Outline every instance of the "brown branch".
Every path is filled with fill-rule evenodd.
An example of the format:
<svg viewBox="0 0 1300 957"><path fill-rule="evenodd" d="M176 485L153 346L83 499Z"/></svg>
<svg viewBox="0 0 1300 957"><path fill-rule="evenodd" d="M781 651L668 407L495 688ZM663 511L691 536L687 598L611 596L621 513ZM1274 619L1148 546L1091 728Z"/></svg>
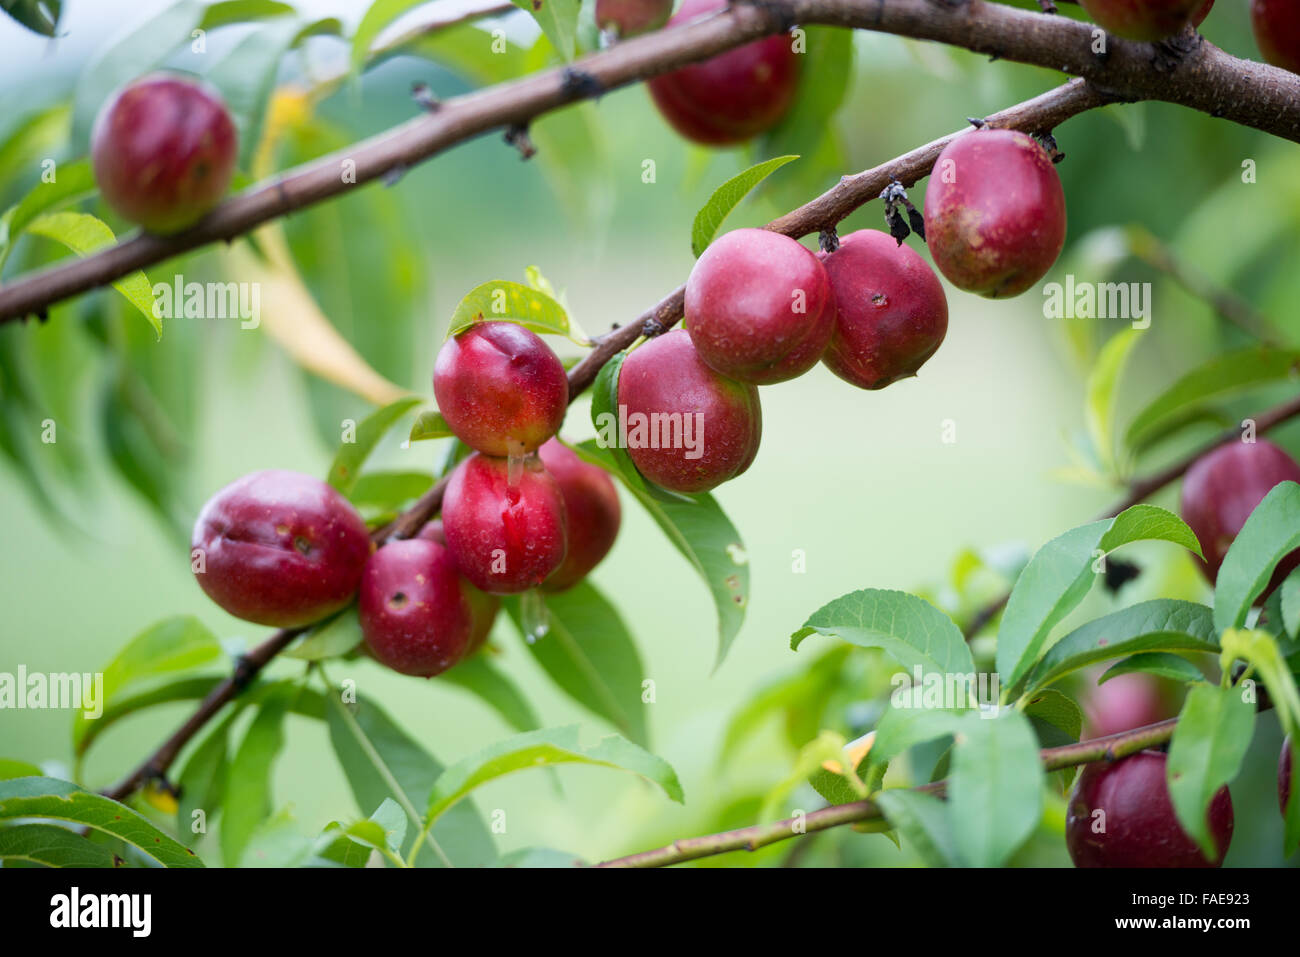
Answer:
<svg viewBox="0 0 1300 957"><path fill-rule="evenodd" d="M1135 480L1130 484L1124 498L1096 517L1095 521L1112 518L1129 508L1142 502L1183 476L1195 462L1218 447L1241 439L1241 432L1236 429L1230 429L1186 456L1148 477ZM1281 404L1255 417L1256 432L1261 435L1290 420L1300 416L1300 396ZM968 639L978 634L1002 609L1011 597L1009 591L979 610L963 630Z"/></svg>
<svg viewBox="0 0 1300 957"><path fill-rule="evenodd" d="M978 0L888 0L750 0L686 26L652 33L585 57L575 63L458 97L383 134L285 173L224 202L197 226L172 238L140 234L86 257L22 278L0 289L0 322L45 313L51 305L177 255L214 242L229 241L266 222L419 163L460 142L497 130L524 124L549 111L717 54L795 23L855 27L945 43L1086 78L1105 96L1120 101L1151 99L1174 103L1300 142L1300 76L1267 65L1235 58L1203 41L1171 68L1167 54L1158 61L1153 46L1109 38L1105 57L1093 54L1093 25ZM341 174L345 163L356 164L348 183Z"/></svg>
<svg viewBox="0 0 1300 957"><path fill-rule="evenodd" d="M663 847L611 860L595 865L604 868L643 868L660 867L739 850L755 851L762 847L785 840L845 825L882 820L884 813L874 801L869 799L820 809L802 816L705 836L678 840ZM1113 761L1145 749L1167 743L1172 737L1178 719L1170 719L1152 725L1116 734L1040 751L1044 769L1051 771L1103 760ZM914 789L941 798L945 795L946 782L940 781Z"/></svg>

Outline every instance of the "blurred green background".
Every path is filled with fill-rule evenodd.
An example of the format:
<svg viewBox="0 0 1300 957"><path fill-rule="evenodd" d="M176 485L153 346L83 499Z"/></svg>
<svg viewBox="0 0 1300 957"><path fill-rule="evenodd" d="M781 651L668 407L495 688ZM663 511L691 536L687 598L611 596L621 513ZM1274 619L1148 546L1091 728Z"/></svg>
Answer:
<svg viewBox="0 0 1300 957"><path fill-rule="evenodd" d="M543 844L595 860L718 828L753 823L757 801L789 772L793 749L773 720L724 766L718 759L726 722L769 681L797 672L832 646L818 638L791 653L787 638L819 605L857 587L944 590L959 552L1007 544L1030 550L1117 499L1116 488L1061 479L1084 427L1084 383L1097 346L1127 323L1045 319L1040 291L992 304L949 287L950 334L919 376L878 393L859 392L822 369L764 392L764 444L754 468L716 495L746 540L754 591L744 630L715 674L715 614L700 580L627 494L620 541L593 577L634 632L658 699L649 708L653 749L677 768L687 795L681 808L637 780L586 768L508 777L478 792L479 808L506 810L505 850ZM226 616L202 596L189 571L187 527L200 504L219 487L252 469L284 468L325 475L343 418L366 414L365 402L305 374L262 333L217 320L171 320L161 342L109 292L56 308L48 325L0 328L3 428L0 671L96 671L134 633L167 614L193 613L223 636L256 643L263 632ZM632 320L688 275L691 219L716 185L770 149L707 152L682 144L637 86L536 124L541 155L526 163L496 135L464 144L401 177L290 218L287 225L299 266L324 311L376 369L427 396L434 351L456 302L474 285L539 266L589 334ZM1294 346L1299 338L1300 172L1294 146L1165 104L1136 104L1088 113L1056 130L1069 206L1071 242L1049 280L1154 282L1154 322L1135 352L1120 393L1121 420L1205 358L1250 340L1171 280L1123 253L1112 228L1142 223L1198 275L1241 294L1268 317L1271 337ZM727 227L760 224L861 170L1062 82L1058 74L892 37L854 34L855 70L834 121L732 216ZM51 42L0 22L0 139L70 96L80 72L114 32L144 22L164 3L66 1L63 38ZM412 82L451 97L497 66L478 55L453 72L423 56L397 56L322 102L310 127L284 144L280 165L304 159L413 117ZM331 680L352 679L445 763L510 732L485 705L452 686L398 676L361 660L331 665ZM320 725L294 717L275 774L275 805L291 805L306 834L357 810ZM1238 825L1229 864L1278 863L1280 823L1272 784L1278 744L1275 719L1266 715L1235 795ZM116 725L91 752L84 783L104 787L157 746L189 708L159 707ZM54 711L0 712L0 754L71 772L70 713ZM557 692L502 617L493 636L500 662L549 724L605 725ZM1170 546L1134 550L1146 573L1119 598L1206 596L1188 561ZM7 207L36 179L41 156L76 157L56 116L32 155L0 153L0 195ZM913 858L878 835L820 837L804 861L911 865ZM1239 56L1256 57L1243 0L1221 0L1202 32ZM322 36L284 60L281 82L327 74L346 60L345 43ZM1066 865L1058 799L1022 862ZM440 442L401 449L392 435L372 464L392 468L432 468ZM883 672L865 652L863 688L822 723L849 731ZM218 271L215 252L147 269L151 283ZM6 280L56 255L51 243L27 238L5 268ZM301 12L354 24L365 4L300 0ZM1137 465L1145 473L1213 431L1208 422ZM521 59L536 30L522 13L504 21ZM591 435L585 399L570 409L565 438ZM882 227L881 206L872 202L840 228ZM1262 410L1281 393L1253 392L1226 414ZM780 860L789 847L717 860L717 864ZM256 27L212 36L211 58ZM796 791L787 810L821 805L812 791ZM58 422L58 443L39 443L44 418ZM185 53L166 62L202 72L203 62ZM1242 182L1244 161L1256 162L1257 183ZM1300 430L1276 434L1295 453ZM1117 600L1096 595L1080 616ZM956 442L941 441L945 420L955 422ZM655 161L655 182L643 182L644 160Z"/></svg>

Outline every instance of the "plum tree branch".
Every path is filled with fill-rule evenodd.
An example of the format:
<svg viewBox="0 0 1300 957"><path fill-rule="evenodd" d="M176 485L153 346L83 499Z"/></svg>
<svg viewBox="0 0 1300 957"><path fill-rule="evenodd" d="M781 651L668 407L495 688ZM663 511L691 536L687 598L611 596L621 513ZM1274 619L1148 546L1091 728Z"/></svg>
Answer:
<svg viewBox="0 0 1300 957"><path fill-rule="evenodd" d="M770 844L845 825L883 820L883 810L871 799L826 807L802 816L700 837L681 839L663 847L603 862L594 866L604 868L648 868L665 866L739 850L755 851ZM1059 747L1043 749L1040 753L1045 771L1052 771L1102 760L1113 761L1145 749L1167 743L1172 737L1178 719L1168 720L1129 731ZM946 782L940 781L914 789L942 798L946 790Z"/></svg>
<svg viewBox="0 0 1300 957"><path fill-rule="evenodd" d="M1260 63L1235 58L1207 42L1199 42L1178 62L1158 56L1154 47L1103 36L1105 54L1094 53L1097 30L1090 24L977 0L737 0L730 8L682 27L652 33L586 56L573 64L456 97L390 131L284 173L225 201L194 228L170 238L140 233L85 258L61 264L0 287L0 322L46 313L52 304L107 284L127 274L213 242L230 241L271 220L380 179L388 179L454 145L495 130L522 126L552 110L711 56L798 23L859 28L940 42L1085 78L1098 97L1110 101L1159 100L1178 104L1300 142L1300 76ZM833 227L838 220L828 218L821 226ZM824 210L829 216L838 209L833 203Z"/></svg>
<svg viewBox="0 0 1300 957"><path fill-rule="evenodd" d="M1218 447L1241 438L1241 433L1236 429L1229 429L1196 450L1151 475L1131 482L1123 498L1098 516L1095 520L1112 518L1129 508L1142 502L1183 476L1196 461ZM1256 433L1261 435L1292 419L1300 417L1300 396L1267 410L1254 418ZM1010 598L1010 590L979 610L963 630L968 639L976 635L997 616Z"/></svg>

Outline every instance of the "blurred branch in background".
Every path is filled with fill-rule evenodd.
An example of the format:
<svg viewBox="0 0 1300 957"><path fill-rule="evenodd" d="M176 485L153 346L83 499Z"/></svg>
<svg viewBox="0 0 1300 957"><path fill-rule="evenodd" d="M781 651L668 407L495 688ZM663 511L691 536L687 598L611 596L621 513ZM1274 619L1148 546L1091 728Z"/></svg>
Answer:
<svg viewBox="0 0 1300 957"><path fill-rule="evenodd" d="M1104 59L1093 54L1091 25L994 4L950 6L927 0L895 0L887 5L864 5L853 0L786 0L780 3L740 4L684 27L640 37L557 68L452 99L385 134L313 162L226 201L196 227L173 237L138 235L86 257L0 287L0 322L45 313L50 305L108 283L141 268L213 242L236 238L275 218L341 194L370 181L394 176L454 145L490 131L525 126L537 116L787 29L793 23L854 27L950 44L999 58L1060 70L1089 80L1107 101L1160 100L1178 104L1291 140L1300 142L1300 78L1286 71L1231 56L1201 40L1175 69L1156 70L1152 46L1112 39Z"/></svg>
<svg viewBox="0 0 1300 957"><path fill-rule="evenodd" d="M1206 302L1215 312L1254 338L1269 345L1281 345L1270 327L1269 320L1244 299L1227 290L1218 287L1190 264L1179 258L1170 247L1143 226L1135 224L1124 229L1130 253L1153 268L1168 275L1179 285L1192 295Z"/></svg>

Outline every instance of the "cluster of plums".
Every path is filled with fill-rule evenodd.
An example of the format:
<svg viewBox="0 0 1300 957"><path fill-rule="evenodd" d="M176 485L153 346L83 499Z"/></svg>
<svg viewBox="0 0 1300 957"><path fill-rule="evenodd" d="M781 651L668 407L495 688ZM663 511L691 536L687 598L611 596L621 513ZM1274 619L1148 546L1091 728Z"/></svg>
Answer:
<svg viewBox="0 0 1300 957"><path fill-rule="evenodd" d="M441 673L477 650L487 637L500 604L497 596L538 588L556 592L576 585L607 555L617 534L621 516L618 495L608 475L553 438L567 406L568 386L562 365L551 349L529 330L508 322L480 322L447 341L435 362L434 387L444 418L473 452L455 467L445 490L440 520L430 522L414 538L389 542L374 550L364 520L342 495L318 479L292 472L266 471L246 476L218 492L202 509L193 533L194 567L200 586L218 605L239 618L275 627L297 628L322 620L357 599L362 632L370 655L400 673L430 677Z"/></svg>
<svg viewBox="0 0 1300 957"><path fill-rule="evenodd" d="M1071 796L1067 814L1067 845L1073 860L1079 867L1208 867L1220 864L1233 832L1233 808L1227 787L1217 793L1208 810L1208 822L1219 856L1209 861L1178 824L1167 789L1165 754L1146 750L1116 762L1091 764L1082 771ZM1300 482L1300 464L1274 443L1259 440L1224 444L1198 459L1187 472L1181 495L1181 513L1200 541L1205 560L1197 562L1212 585L1227 553L1251 513L1276 485L1285 481ZM1089 734L1096 736L1118 733L1172 717L1176 712L1150 675L1130 674L1110 679L1089 697ZM1279 804L1284 814L1290 797L1293 752L1288 740L1279 758L1278 783ZM1300 563L1300 551L1282 560L1264 595L1268 595Z"/></svg>

